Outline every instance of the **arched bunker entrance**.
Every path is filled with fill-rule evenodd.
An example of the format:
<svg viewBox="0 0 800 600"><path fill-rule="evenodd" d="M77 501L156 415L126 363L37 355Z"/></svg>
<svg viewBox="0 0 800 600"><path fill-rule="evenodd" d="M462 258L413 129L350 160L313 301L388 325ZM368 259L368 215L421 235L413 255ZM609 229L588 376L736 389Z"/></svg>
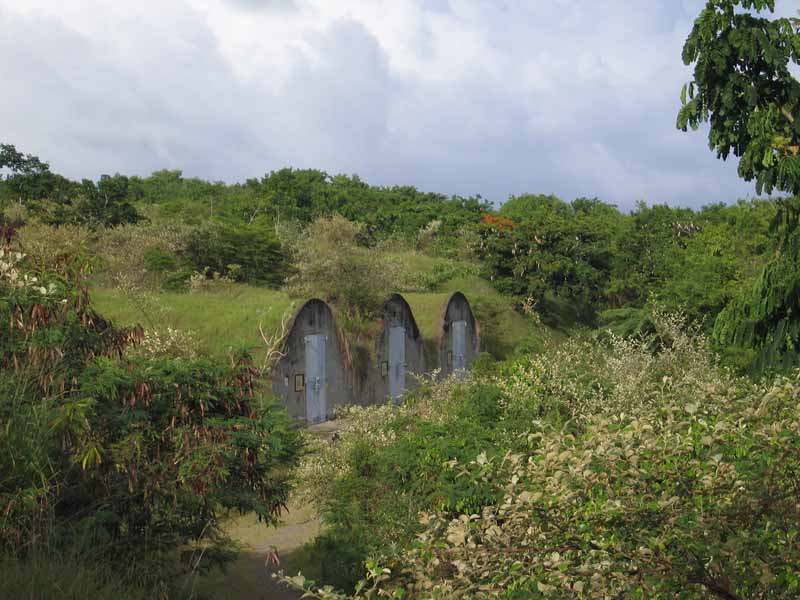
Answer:
<svg viewBox="0 0 800 600"><path fill-rule="evenodd" d="M274 368L272 374L272 390L274 395L282 399L289 415L309 423L325 421L332 416L335 407L351 402L352 389L348 380L343 345L332 310L323 300L311 299L297 310L283 344L283 355Z"/></svg>
<svg viewBox="0 0 800 600"><path fill-rule="evenodd" d="M379 404L389 399L398 403L406 391L418 387L419 381L412 375L420 375L426 372L422 337L409 304L400 294L393 294L384 302L381 318L381 326L374 343L374 350L366 380L362 382L360 395L364 404Z"/></svg>
<svg viewBox="0 0 800 600"><path fill-rule="evenodd" d="M442 313L438 344L440 374L440 378L445 378L454 373L458 379L462 378L471 365L479 350L479 327L466 298L461 292L454 292L446 303Z"/></svg>

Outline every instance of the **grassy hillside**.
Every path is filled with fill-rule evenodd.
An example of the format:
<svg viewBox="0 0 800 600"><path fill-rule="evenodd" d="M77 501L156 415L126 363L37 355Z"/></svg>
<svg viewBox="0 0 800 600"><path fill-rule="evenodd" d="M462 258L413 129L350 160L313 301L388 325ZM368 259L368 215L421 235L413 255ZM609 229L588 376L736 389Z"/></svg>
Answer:
<svg viewBox="0 0 800 600"><path fill-rule="evenodd" d="M292 301L285 292L241 284L231 284L221 288L190 293L164 292L126 293L117 289L99 288L93 290L93 300L98 311L118 324L168 327L193 332L199 351L214 355L223 355L231 348L247 347L257 351L263 344L258 329L260 323L267 334L276 330L284 313L292 308Z"/></svg>
<svg viewBox="0 0 800 600"><path fill-rule="evenodd" d="M418 325L428 345L434 343L439 333L440 318L446 302L453 292L460 291L465 294L480 325L481 331L481 349L490 353L499 358L507 356L520 344L526 341L537 344L549 333L544 326L538 325L515 310L511 300L501 295L486 281L477 276L452 279L442 286L440 291L425 293L403 293L411 307Z"/></svg>
<svg viewBox="0 0 800 600"><path fill-rule="evenodd" d="M97 288L93 290L94 303L100 313L121 325L141 324L145 326L169 327L193 333L200 351L216 355L225 355L229 348L249 347L257 353L263 344L258 330L259 322L267 334L279 328L282 315L299 304L282 291L240 284L230 284L216 289L185 293L171 292L143 292L129 293L117 289ZM481 325L482 348L499 357L507 356L522 341L541 339L545 330L514 310L510 300L496 292L486 280L473 276L446 281L436 292L403 292L410 305L428 346L432 349L436 339L440 316L446 301L455 290L466 294Z"/></svg>

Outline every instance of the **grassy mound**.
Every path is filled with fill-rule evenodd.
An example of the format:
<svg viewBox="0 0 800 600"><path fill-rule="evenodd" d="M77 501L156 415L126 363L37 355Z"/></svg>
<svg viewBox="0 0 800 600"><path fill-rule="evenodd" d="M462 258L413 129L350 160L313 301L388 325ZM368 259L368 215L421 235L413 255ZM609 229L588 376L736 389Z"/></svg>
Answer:
<svg viewBox="0 0 800 600"><path fill-rule="evenodd" d="M285 292L242 284L230 284L219 288L191 293L167 292L127 293L117 289L99 288L92 291L93 300L100 313L109 317L120 325L142 324L147 327L169 327L193 333L200 352L215 355L225 355L230 347L237 348L246 347L252 349L256 356L264 345L259 332L259 323L267 335L279 327L283 314L291 309L292 301Z"/></svg>
<svg viewBox="0 0 800 600"><path fill-rule="evenodd" d="M229 284L218 288L189 293L163 292L130 293L111 288L95 288L92 292L93 300L99 311L121 325L141 324L146 327L164 327L193 332L200 352L216 355L225 355L229 348L251 347L257 356L263 344L259 332L259 323L267 334L279 328L282 316L292 309L293 301L285 292L242 284ZM462 291L466 296L481 326L482 348L499 358L507 356L521 343L530 339L542 339L546 330L514 310L511 301L497 292L484 280L474 276L449 281L437 291L402 293L410 305L426 343L426 350L434 350L441 314L447 300L454 291Z"/></svg>

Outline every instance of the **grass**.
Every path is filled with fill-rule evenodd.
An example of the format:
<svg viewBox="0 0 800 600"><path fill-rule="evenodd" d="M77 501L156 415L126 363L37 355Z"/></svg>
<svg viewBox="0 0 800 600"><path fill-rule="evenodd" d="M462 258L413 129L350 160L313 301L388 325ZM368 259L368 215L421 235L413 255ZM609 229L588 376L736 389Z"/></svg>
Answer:
<svg viewBox="0 0 800 600"><path fill-rule="evenodd" d="M268 336L277 329L285 312L293 310L292 301L285 292L240 284L231 284L217 289L183 293L177 292L145 292L127 293L116 289L98 288L92 290L93 303L100 314L112 319L118 325L168 326L185 331L192 331L198 343L200 351L212 355L225 355L230 347L237 348L246 347L254 350L256 355L263 344L259 332L259 322Z"/></svg>
<svg viewBox="0 0 800 600"><path fill-rule="evenodd" d="M259 322L268 335L279 327L282 316L288 311L292 313L299 302L293 302L285 292L240 284L234 284L217 289L186 293L172 292L139 292L131 294L116 289L98 288L92 290L93 301L98 312L120 325L167 326L185 331L192 331L201 351L213 355L225 355L230 348L248 347L257 355L263 343L258 332ZM481 326L482 348L499 358L507 357L519 343L532 336L543 336L544 328L514 310L511 300L501 295L487 282L475 276L447 281L438 291L403 293L413 312L418 325L429 347L435 347L441 313L447 300L455 290L465 294Z"/></svg>
<svg viewBox="0 0 800 600"><path fill-rule="evenodd" d="M467 277L448 281L441 287L441 291L426 293L407 293L403 294L411 307L420 330L426 341L426 351L433 348L438 335L439 321L446 302L454 291L460 291L465 295L481 328L481 349L501 358L508 356L519 344L533 337L541 339L547 335L545 327L537 324L515 310L512 301L495 290L490 283L478 277Z"/></svg>
<svg viewBox="0 0 800 600"><path fill-rule="evenodd" d="M93 300L98 311L121 325L167 326L181 330L193 332L201 352L213 355L225 355L230 348L249 347L257 357L263 344L258 331L259 322L269 335L278 328L283 314L301 304L293 301L282 291L240 284L229 284L210 289L193 292L148 292L126 293L116 289L100 288L93 289ZM442 282L433 292L406 292L402 294L409 303L426 343L426 352L434 358L440 317L445 304L452 292L459 291L465 294L481 327L481 348L499 358L507 357L519 344L542 339L547 335L546 329L515 310L511 299L502 295L487 281L477 276L461 276ZM406 268L428 274L440 260L417 252L394 255L395 260L402 261Z"/></svg>
<svg viewBox="0 0 800 600"><path fill-rule="evenodd" d="M120 574L103 565L94 556L91 560L85 556L43 556L35 555L23 560L7 557L0 557L0 598L25 600L114 600L122 598L129 600L143 600L153 597L153 591L135 587L119 582Z"/></svg>

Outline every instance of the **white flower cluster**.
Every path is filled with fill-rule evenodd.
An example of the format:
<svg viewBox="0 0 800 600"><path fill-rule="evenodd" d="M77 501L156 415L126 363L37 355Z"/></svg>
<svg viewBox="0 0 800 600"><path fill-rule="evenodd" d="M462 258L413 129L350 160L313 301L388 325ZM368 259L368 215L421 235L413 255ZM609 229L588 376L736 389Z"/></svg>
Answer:
<svg viewBox="0 0 800 600"><path fill-rule="evenodd" d="M137 346L131 348L134 355L152 358L168 356L178 358L191 359L197 357L197 342L193 331L183 331L169 327L165 329L149 329L145 330L143 338Z"/></svg>
<svg viewBox="0 0 800 600"><path fill-rule="evenodd" d="M655 309L653 316L657 339L662 345L654 352L652 337L623 338L608 332L603 345L589 338L574 337L547 352L521 360L505 376L495 378L494 383L505 392L506 402L541 404L544 411L557 408L568 413L570 418L586 421L596 415L640 415L657 409L666 403L680 398L687 403L702 402L710 396L725 395L737 381L717 367L706 338L688 324L684 316Z"/></svg>
<svg viewBox="0 0 800 600"><path fill-rule="evenodd" d="M17 289L29 288L44 296L52 295L56 290L56 286L52 283L45 287L39 281L37 277L23 271L19 266L25 257L25 255L19 252L13 252L0 247L0 280Z"/></svg>
<svg viewBox="0 0 800 600"><path fill-rule="evenodd" d="M207 266L202 272L194 271L190 277L189 284L189 288L192 292L204 290L210 290L230 285L236 282L228 276L215 271L212 272ZM212 276L209 277L209 272Z"/></svg>

